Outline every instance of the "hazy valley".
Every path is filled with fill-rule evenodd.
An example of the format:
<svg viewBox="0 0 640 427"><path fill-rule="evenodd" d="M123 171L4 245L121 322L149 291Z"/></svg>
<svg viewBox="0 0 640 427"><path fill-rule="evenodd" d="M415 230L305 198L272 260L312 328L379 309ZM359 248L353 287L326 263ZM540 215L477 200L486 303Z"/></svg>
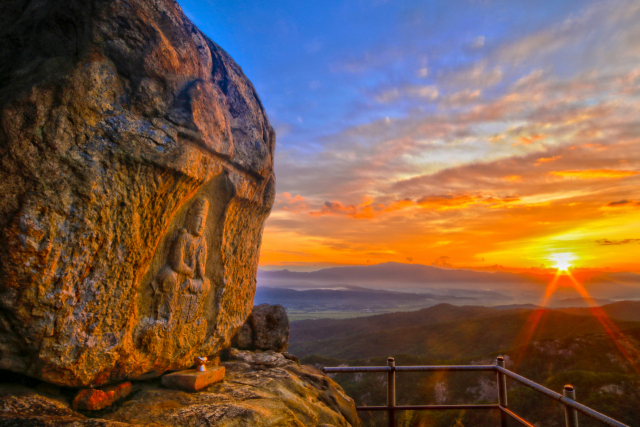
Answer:
<svg viewBox="0 0 640 427"><path fill-rule="evenodd" d="M514 308L534 308L540 305L547 285L555 278L552 271L536 269L525 272L489 272L447 269L417 264L386 263L370 266L337 267L310 272L294 272L286 270L271 271L259 270L255 303L281 304L286 308L292 321L310 318L346 318L398 311L409 311L444 303L456 305L486 306L505 309ZM577 292L574 285L565 274L559 277L557 290L546 303L546 307L585 307L608 304L618 301L640 299L640 275L635 273L614 273L603 271L573 271L573 276L584 285L591 298L587 301Z"/></svg>

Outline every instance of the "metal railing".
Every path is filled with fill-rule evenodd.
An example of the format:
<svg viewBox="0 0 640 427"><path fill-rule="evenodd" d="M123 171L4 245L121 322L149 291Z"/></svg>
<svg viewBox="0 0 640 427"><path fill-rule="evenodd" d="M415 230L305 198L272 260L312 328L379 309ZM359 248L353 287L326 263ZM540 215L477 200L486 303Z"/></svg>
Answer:
<svg viewBox="0 0 640 427"><path fill-rule="evenodd" d="M459 365L427 366L396 366L394 357L388 357L387 366L367 367L326 367L322 370L327 373L387 372L387 406L360 406L355 408L359 411L388 411L388 427L395 427L395 411L406 410L442 410L481 409L500 410L501 418L501 427L506 427L508 418L514 419L522 425L529 427L534 426L508 409L506 379L508 377L563 404L565 411L565 421L567 427L578 427L578 412L612 427L628 427L628 426L575 401L575 388L570 385L565 385L563 395L555 392L526 378L506 369L503 357L498 357L495 365ZM426 371L493 371L497 372L498 394L498 404L436 405L418 405L396 406L395 372L424 372Z"/></svg>

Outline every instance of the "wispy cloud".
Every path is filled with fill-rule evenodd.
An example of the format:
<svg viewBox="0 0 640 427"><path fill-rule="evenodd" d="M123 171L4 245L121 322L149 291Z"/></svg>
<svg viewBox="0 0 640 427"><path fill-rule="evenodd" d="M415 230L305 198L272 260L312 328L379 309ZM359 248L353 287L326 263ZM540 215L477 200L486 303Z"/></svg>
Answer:
<svg viewBox="0 0 640 427"><path fill-rule="evenodd" d="M640 171L615 170L605 169L601 169L597 170L581 170L559 171L553 171L549 173L552 175L568 178L585 179L614 178L622 178L640 174Z"/></svg>
<svg viewBox="0 0 640 427"><path fill-rule="evenodd" d="M551 162L559 159L563 156L553 156L551 157L541 158L537 159L536 163L534 164L537 166L542 165L540 164Z"/></svg>
<svg viewBox="0 0 640 427"><path fill-rule="evenodd" d="M462 87L466 86L474 88L484 88L496 85L501 82L504 76L503 72L500 66L496 65L490 66L487 61L481 61L463 69L451 70L443 70L438 77L437 81L443 85L455 87Z"/></svg>
<svg viewBox="0 0 640 427"><path fill-rule="evenodd" d="M635 207L640 207L640 202L637 202L632 200L628 200L624 199L624 200L617 201L608 203L606 206L612 208Z"/></svg>
<svg viewBox="0 0 640 427"><path fill-rule="evenodd" d="M600 239L595 242L599 245L611 246L612 245L623 245L636 243L640 243L640 239L628 239L618 240Z"/></svg>
<svg viewBox="0 0 640 427"><path fill-rule="evenodd" d="M399 88L395 88L384 91L376 96L376 100L379 102L386 103L394 101L404 96L411 97L420 98L428 100L434 100L438 98L439 93L437 87L430 85L415 85Z"/></svg>
<svg viewBox="0 0 640 427"><path fill-rule="evenodd" d="M296 213L308 210L307 202L305 198L299 195L292 196L289 192L283 192L277 196L274 205L274 209L277 210L290 211Z"/></svg>

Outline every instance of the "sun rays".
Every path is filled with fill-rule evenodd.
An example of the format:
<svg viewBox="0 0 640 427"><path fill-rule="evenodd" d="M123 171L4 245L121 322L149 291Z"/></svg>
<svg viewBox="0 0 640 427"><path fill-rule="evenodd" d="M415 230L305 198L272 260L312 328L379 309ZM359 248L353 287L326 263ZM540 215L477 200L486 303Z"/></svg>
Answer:
<svg viewBox="0 0 640 427"><path fill-rule="evenodd" d="M640 353L626 336L621 332L617 326L601 307L595 303L593 299L582 284L567 270L567 273L575 288L589 306L594 316L601 324L609 337L629 364L636 374L640 375L640 370L637 363L640 359Z"/></svg>
<svg viewBox="0 0 640 427"><path fill-rule="evenodd" d="M526 320L521 333L521 351L514 358L515 365L518 366L526 355L527 349L540 325L552 297L560 285L561 279L567 278L569 283L588 305L593 315L601 325L608 336L635 373L640 375L640 369L637 365L640 361L640 352L618 327L606 313L594 300L585 287L571 272L572 263L576 257L571 253L553 253L547 258L555 263L556 273L547 286L539 304L541 308L532 311Z"/></svg>

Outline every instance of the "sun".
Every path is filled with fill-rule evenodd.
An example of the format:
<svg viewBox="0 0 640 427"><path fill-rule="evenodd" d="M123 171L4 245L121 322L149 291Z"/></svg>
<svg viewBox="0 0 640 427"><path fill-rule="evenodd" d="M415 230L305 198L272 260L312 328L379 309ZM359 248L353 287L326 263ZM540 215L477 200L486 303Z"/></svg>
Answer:
<svg viewBox="0 0 640 427"><path fill-rule="evenodd" d="M558 253L550 255L549 259L555 262L555 267L559 270L564 271L568 270L568 268L572 266L572 262L576 257L571 253Z"/></svg>

